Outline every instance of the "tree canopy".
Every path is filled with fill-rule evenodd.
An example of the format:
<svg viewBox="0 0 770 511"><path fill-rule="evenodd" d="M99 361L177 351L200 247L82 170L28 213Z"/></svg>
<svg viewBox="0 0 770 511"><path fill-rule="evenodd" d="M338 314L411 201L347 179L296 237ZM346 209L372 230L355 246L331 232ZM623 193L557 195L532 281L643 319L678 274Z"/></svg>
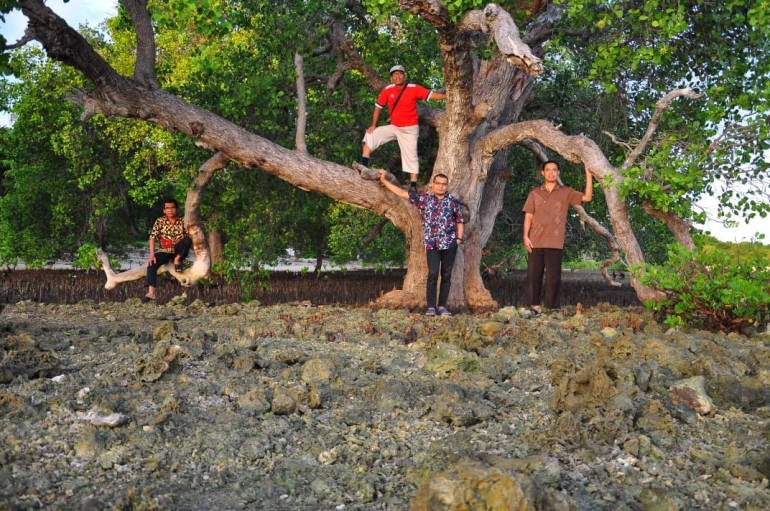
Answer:
<svg viewBox="0 0 770 511"><path fill-rule="evenodd" d="M703 2L503 2L485 5L475 1L400 0L372 4L355 2L199 3L182 0L121 2L118 16L108 22L110 42L81 38L39 0L0 3L0 12L19 7L30 22L24 40L5 47L3 66L19 74L29 57L23 44L36 39L56 66L57 80L76 88L68 94L83 110L82 119L71 123L124 141L123 159L142 154L128 139L154 154L148 182L130 178L124 169L110 171L120 185L111 187L113 202L119 188L136 202L147 207L154 182L198 190L193 217L202 213L201 231L221 230L230 244L230 257L251 251L255 262L274 256L288 244L318 255L334 246L334 229L347 224L376 228L379 222L348 209L349 221L338 201L389 219L403 234L408 271L403 291L415 294L424 271L417 214L347 167L357 156L374 97L395 61L408 68L410 81L448 90L445 110L422 104L421 167L444 173L470 213L468 245L464 247L455 274L463 284L453 294L455 303L480 311L494 306L480 279L479 265L488 245L510 252L518 241L516 219L524 192L533 186L535 163L551 156L590 169L604 193L588 221L600 235L573 246L601 246L632 264L644 261L646 245L654 249L664 224L681 244L692 245L691 222L703 219L696 202L706 194L718 194L723 217L767 215L767 173L768 25L764 8L741 0L715 5ZM213 151L224 156L222 165L203 181L206 191L195 184ZM82 142L71 145L68 155L80 154L83 175L96 173ZM149 121L111 132L104 123L120 123L120 117ZM74 161L53 172L60 177L79 165ZM291 222L292 212L306 223L306 232ZM68 65L82 73L64 80ZM301 98L296 73L308 93ZM564 182L578 187L569 171ZM307 107L307 118L301 118L298 106ZM391 164L384 152L379 164Z"/></svg>

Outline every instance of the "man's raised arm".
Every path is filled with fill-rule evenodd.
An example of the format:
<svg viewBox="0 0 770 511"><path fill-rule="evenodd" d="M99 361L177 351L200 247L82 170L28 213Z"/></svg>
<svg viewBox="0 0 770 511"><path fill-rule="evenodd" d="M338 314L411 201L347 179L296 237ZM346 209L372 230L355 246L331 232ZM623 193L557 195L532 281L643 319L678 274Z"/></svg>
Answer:
<svg viewBox="0 0 770 511"><path fill-rule="evenodd" d="M384 169L378 171L378 176L380 183L384 185L393 193L399 197L405 199L409 200L409 193L405 190L395 185L387 180Z"/></svg>

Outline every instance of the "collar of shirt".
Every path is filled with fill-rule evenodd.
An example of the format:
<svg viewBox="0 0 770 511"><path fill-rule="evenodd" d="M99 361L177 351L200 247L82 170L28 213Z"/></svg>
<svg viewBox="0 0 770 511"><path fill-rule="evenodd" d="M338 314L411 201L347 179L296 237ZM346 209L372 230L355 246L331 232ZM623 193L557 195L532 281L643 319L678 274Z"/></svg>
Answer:
<svg viewBox="0 0 770 511"><path fill-rule="evenodd" d="M546 185L547 184L543 183L540 188L544 191L548 193L561 189L563 186L558 183L557 182L553 189L549 191L546 187Z"/></svg>

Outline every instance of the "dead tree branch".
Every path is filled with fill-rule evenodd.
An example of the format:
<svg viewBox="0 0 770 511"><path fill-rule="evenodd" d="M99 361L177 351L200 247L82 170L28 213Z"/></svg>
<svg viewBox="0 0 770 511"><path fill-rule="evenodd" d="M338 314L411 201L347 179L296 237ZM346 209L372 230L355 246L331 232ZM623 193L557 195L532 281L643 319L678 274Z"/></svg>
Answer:
<svg viewBox="0 0 770 511"><path fill-rule="evenodd" d="M296 149L302 153L307 154L306 136L305 138L307 119L308 114L307 112L305 82L304 77L304 63L302 55L295 51L294 61L295 67L297 94L297 108L298 110L297 125L295 140Z"/></svg>
<svg viewBox="0 0 770 511"><path fill-rule="evenodd" d="M139 83L150 88L159 88L155 74L155 62L156 50L154 33L149 13L147 9L147 0L123 0L122 2L129 14L135 27L137 47L136 52L136 60L133 78Z"/></svg>
<svg viewBox="0 0 770 511"><path fill-rule="evenodd" d="M704 95L700 93L697 93L690 88L674 89L657 101L656 108L645 134L639 143L628 156L620 168L624 170L631 168L639 157L647 148L661 122L663 113L667 110L671 102L678 97L686 97L692 99L698 99Z"/></svg>

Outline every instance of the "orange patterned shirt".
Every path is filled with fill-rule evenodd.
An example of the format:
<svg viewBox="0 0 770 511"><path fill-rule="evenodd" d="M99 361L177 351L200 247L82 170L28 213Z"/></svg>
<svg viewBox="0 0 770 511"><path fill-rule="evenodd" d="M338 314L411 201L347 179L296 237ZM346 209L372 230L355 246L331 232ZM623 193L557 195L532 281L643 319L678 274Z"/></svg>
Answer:
<svg viewBox="0 0 770 511"><path fill-rule="evenodd" d="M158 242L155 248L155 252L170 253L174 253L174 245L188 235L184 223L183 218L179 217L173 225L165 216L158 219L154 224L150 234L150 238L155 238Z"/></svg>

